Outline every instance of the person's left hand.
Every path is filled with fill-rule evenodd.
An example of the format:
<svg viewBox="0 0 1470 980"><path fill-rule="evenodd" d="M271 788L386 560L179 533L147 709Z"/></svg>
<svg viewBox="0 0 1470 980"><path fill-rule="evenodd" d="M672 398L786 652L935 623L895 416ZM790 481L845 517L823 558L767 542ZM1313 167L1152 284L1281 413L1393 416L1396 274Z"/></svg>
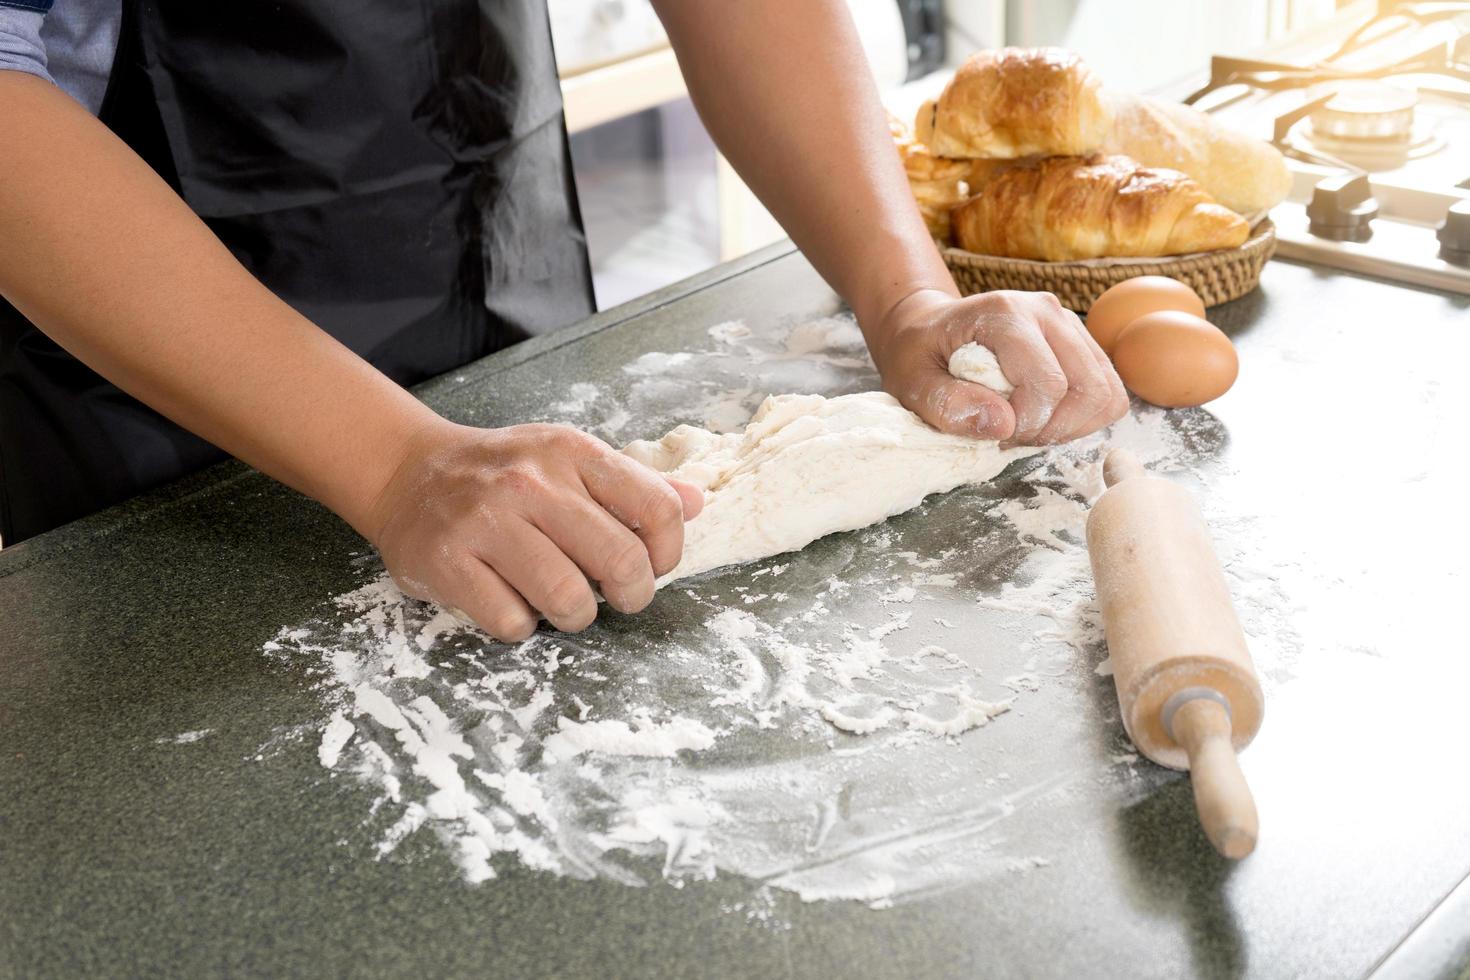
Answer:
<svg viewBox="0 0 1470 980"><path fill-rule="evenodd" d="M885 390L939 431L1013 443L1037 445L1060 443L1084 436L1121 418L1128 410L1128 396L1109 360L1079 320L1050 293L997 291L959 299L938 290L919 290L895 305L875 328L865 332ZM1009 399L980 385L950 376L947 363L955 350L974 341L994 352L1004 375L1016 387Z"/></svg>

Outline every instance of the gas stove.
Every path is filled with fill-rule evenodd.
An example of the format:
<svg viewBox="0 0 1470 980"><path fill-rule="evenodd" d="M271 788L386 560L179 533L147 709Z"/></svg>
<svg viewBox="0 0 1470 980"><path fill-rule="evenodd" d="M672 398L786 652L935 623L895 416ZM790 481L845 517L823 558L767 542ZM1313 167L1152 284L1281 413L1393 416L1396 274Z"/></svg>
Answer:
<svg viewBox="0 0 1470 980"><path fill-rule="evenodd" d="M1268 60L1218 56L1212 59L1209 83L1183 100L1237 128L1271 139L1286 156L1294 177L1291 195L1270 214L1277 228L1280 255L1394 280L1470 294L1470 2L1398 3L1358 3L1330 28L1277 49Z"/></svg>

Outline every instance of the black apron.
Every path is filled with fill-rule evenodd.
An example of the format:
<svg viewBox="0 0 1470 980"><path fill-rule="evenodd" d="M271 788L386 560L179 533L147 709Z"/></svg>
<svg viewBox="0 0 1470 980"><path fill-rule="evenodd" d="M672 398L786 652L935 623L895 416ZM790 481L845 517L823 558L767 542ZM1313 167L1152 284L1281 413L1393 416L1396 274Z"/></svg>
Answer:
<svg viewBox="0 0 1470 980"><path fill-rule="evenodd" d="M101 118L171 184L242 263L269 289L399 383L411 384L582 317L593 309L590 272L577 204L544 0L124 0L122 35ZM223 453L129 397L73 358L0 299L0 539L12 544L223 458Z"/></svg>

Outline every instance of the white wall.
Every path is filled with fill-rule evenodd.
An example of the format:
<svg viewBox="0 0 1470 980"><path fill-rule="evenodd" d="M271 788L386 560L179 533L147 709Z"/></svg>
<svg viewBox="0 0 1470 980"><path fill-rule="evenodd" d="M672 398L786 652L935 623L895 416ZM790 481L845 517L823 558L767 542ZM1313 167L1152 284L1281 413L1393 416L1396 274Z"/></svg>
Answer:
<svg viewBox="0 0 1470 980"><path fill-rule="evenodd" d="M1248 54L1270 40L1332 15L1336 8L1335 0L1009 0L1006 5L1006 37L1009 44L1026 45L1054 44L1078 50L1108 86L1143 92L1193 75L1207 68L1211 54ZM967 6L967 0L958 0L959 7Z"/></svg>

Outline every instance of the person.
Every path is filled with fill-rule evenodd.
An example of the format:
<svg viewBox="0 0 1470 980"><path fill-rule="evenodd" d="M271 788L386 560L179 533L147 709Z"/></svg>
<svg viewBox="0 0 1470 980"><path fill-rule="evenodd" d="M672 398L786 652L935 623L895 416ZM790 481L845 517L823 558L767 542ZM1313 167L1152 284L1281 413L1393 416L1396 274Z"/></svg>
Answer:
<svg viewBox="0 0 1470 980"><path fill-rule="evenodd" d="M619 611L640 611L681 555L683 524L701 508L700 492L638 465L589 435L549 424L480 429L440 418L402 387L590 313L590 278L543 0L424 0L418 3L218 0L0 0L0 224L0 516L0 540L12 544L231 454L331 508L371 543L405 591L462 610L498 639L524 639L543 617L559 630L584 629L597 615L595 588ZM1037 445L1073 439L1121 417L1127 398L1107 359L1078 321L1048 294L996 293L961 299L914 206L844 0L655 1L695 105L717 145L857 318L887 391L943 431ZM1010 400L946 373L947 355L970 340L992 348L1016 389Z"/></svg>

